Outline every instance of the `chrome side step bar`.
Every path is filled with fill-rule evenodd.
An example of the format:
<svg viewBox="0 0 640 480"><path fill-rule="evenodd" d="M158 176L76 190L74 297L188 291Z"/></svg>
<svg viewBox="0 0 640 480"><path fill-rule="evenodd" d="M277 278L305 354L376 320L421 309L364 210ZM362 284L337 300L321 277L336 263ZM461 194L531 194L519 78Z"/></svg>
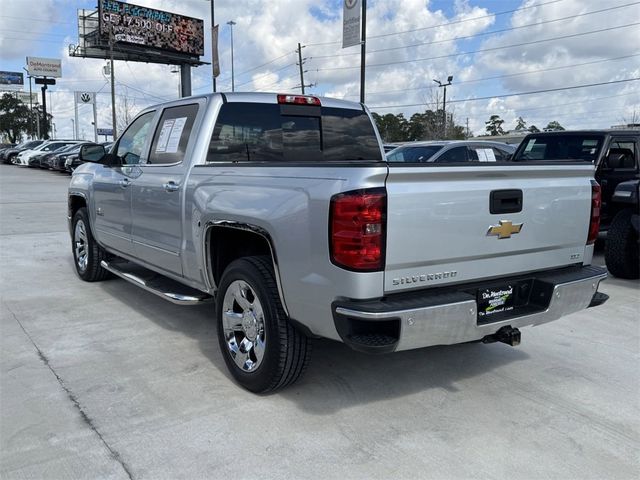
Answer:
<svg viewBox="0 0 640 480"><path fill-rule="evenodd" d="M109 262L102 260L101 267L121 278L143 289L175 304L182 305L194 305L199 304L212 298L211 296L205 293L187 286L135 264L124 260L118 260Z"/></svg>

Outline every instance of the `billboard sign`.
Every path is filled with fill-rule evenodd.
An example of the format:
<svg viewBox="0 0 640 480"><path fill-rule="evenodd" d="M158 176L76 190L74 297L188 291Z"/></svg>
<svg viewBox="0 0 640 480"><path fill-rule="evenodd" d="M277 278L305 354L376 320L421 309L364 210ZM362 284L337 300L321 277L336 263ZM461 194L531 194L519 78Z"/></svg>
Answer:
<svg viewBox="0 0 640 480"><path fill-rule="evenodd" d="M7 88L22 88L24 81L24 77L22 72L0 71L0 86Z"/></svg>
<svg viewBox="0 0 640 480"><path fill-rule="evenodd" d="M204 24L203 20L114 0L99 0L99 30L101 36L107 44L111 38L116 42L132 44L173 52L200 56L204 55Z"/></svg>
<svg viewBox="0 0 640 480"><path fill-rule="evenodd" d="M17 98L25 104L29 105L30 104L34 104L34 105L39 103L39 96L37 92L33 92L30 99L29 92L18 91L4 90L0 90L0 96L5 94L9 94Z"/></svg>
<svg viewBox="0 0 640 480"><path fill-rule="evenodd" d="M57 59L34 57L27 57L26 59L29 75L34 76L61 77L61 60Z"/></svg>

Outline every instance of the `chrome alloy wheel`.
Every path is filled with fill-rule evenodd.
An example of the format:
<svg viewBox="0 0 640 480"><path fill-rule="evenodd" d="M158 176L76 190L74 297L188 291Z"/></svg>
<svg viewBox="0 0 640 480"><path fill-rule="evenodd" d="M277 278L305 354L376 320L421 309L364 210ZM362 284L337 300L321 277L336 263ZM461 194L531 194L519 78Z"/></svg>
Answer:
<svg viewBox="0 0 640 480"><path fill-rule="evenodd" d="M251 285L242 280L235 280L228 287L223 298L222 319L225 340L229 353L238 367L244 372L251 373L259 367L263 359L265 351L265 344L264 313L260 302Z"/></svg>
<svg viewBox="0 0 640 480"><path fill-rule="evenodd" d="M74 231L74 246L78 268L83 272L86 270L88 262L88 242L86 228L82 219L79 219L76 223Z"/></svg>

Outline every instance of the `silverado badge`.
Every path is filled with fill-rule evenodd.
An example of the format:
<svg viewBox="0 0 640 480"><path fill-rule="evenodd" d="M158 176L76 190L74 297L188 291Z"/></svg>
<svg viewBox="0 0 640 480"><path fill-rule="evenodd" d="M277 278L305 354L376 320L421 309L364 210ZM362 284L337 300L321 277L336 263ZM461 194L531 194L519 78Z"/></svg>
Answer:
<svg viewBox="0 0 640 480"><path fill-rule="evenodd" d="M514 224L508 220L500 220L498 225L491 225L487 232L487 236L498 236L499 239L510 238L512 234L520 233L523 225L522 223L518 224Z"/></svg>

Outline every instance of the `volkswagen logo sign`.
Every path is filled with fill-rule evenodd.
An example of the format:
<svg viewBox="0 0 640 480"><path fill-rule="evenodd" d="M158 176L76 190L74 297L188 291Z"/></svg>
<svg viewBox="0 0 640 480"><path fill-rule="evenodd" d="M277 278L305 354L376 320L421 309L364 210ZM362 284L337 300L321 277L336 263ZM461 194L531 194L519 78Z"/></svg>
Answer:
<svg viewBox="0 0 640 480"><path fill-rule="evenodd" d="M348 9L351 9L356 5L357 1L358 0L344 0L345 7Z"/></svg>
<svg viewBox="0 0 640 480"><path fill-rule="evenodd" d="M92 98L90 93L82 93L80 96L80 98L83 103L87 103L91 102Z"/></svg>

